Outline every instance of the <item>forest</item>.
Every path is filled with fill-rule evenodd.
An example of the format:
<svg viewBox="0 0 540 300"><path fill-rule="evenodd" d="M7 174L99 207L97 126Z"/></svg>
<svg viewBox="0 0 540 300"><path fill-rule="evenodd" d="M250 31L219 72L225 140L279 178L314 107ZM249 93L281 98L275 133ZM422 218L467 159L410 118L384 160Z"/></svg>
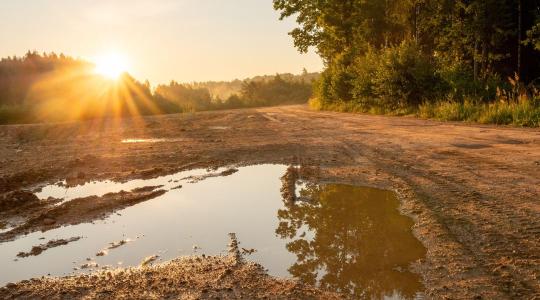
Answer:
<svg viewBox="0 0 540 300"><path fill-rule="evenodd" d="M273 0L274 8L279 11L282 18L295 17L299 26L290 33L296 47L301 53L313 48L325 62L325 69L315 88L315 98L310 102L312 107L320 109L402 115L410 115L447 120L460 120L528 126L538 126L540 118L540 95L539 91L540 63L540 2L532 0L354 0Z"/></svg>
<svg viewBox="0 0 540 300"><path fill-rule="evenodd" d="M8 57L0 60L0 124L70 121L104 117L114 117L192 112L198 111L289 104L306 103L312 94L312 83L320 74L304 71L301 75L277 74L273 76L258 76L253 78L223 82L180 83L172 81L168 84L161 84L153 88L148 81L140 82L127 73L114 81L95 73L93 64L84 60L70 57L63 54L47 53L40 54L34 51L29 51L22 57Z"/></svg>

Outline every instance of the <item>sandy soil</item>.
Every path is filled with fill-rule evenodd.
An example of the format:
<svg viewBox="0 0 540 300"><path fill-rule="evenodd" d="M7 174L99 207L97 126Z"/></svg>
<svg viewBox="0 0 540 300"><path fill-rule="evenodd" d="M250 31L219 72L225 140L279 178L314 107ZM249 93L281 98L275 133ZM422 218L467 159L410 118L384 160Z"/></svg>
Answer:
<svg viewBox="0 0 540 300"><path fill-rule="evenodd" d="M217 167L231 164L244 165L260 163L300 164L317 168L319 180L364 185L396 190L402 202L402 211L415 219L414 233L428 249L427 258L414 264L414 270L422 275L428 297L443 298L534 299L540 296L540 130L437 122L408 118L400 118L310 111L301 105L270 108L161 116L132 119L59 124L0 126L0 193L11 193L45 182L54 182L68 178L68 185L95 179L126 180L132 178L146 178L196 167ZM48 206L29 199L20 207L4 201L1 205L10 205L9 213L0 214L0 224L5 224L9 218L32 211L33 215ZM12 286L1 293L37 289L44 284L63 287L57 280L48 279ZM151 291L167 291L167 280L140 283L141 289L158 285ZM182 269L182 260L156 269L157 274L167 274L167 268ZM259 288L281 282L287 286L293 283L263 276L265 281ZM123 139L166 139L150 143L121 143ZM87 287L84 295L98 296L97 291ZM118 286L126 285L123 275L118 278ZM220 264L226 265L226 260L216 258Z"/></svg>

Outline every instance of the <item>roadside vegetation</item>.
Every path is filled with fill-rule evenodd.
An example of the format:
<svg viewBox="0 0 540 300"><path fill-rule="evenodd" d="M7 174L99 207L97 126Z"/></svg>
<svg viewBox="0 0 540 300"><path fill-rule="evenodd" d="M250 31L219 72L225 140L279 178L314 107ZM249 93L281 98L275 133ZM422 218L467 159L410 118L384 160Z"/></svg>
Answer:
<svg viewBox="0 0 540 300"><path fill-rule="evenodd" d="M397 115L414 115L427 118L525 126L539 126L540 122L540 4L534 1L507 0L503 1L488 0L458 1L435 0L419 1L338 0L324 1L304 1L274 0L274 8L281 13L281 18L296 17L299 26L290 33L297 48L303 53L314 47L327 66L315 87L310 105L315 109Z"/></svg>

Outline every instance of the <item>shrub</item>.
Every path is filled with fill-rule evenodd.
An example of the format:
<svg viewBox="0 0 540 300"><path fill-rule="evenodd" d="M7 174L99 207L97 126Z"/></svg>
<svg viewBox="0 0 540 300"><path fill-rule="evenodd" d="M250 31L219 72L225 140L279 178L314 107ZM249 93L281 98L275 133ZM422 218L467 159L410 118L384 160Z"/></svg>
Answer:
<svg viewBox="0 0 540 300"><path fill-rule="evenodd" d="M353 98L352 92L353 88L352 82L356 75L352 71L348 59L344 56L340 57L322 73L320 79L316 82L315 89L315 96L319 98L326 103L340 102L343 101L347 102L352 100Z"/></svg>
<svg viewBox="0 0 540 300"><path fill-rule="evenodd" d="M423 102L432 100L440 96L444 85L442 80L436 71L436 67L429 57L423 54L415 44L407 43L402 43L400 46L386 49L382 51L374 78L374 85L376 94L387 103L395 103L401 106L414 105L418 105Z"/></svg>
<svg viewBox="0 0 540 300"><path fill-rule="evenodd" d="M392 111L418 105L441 96L447 88L441 77L436 71L436 66L429 56L423 54L414 43L402 43L401 45L381 50L368 49L364 56L357 57L352 67L354 73L352 94L355 102L359 104L373 109L377 111L386 110Z"/></svg>

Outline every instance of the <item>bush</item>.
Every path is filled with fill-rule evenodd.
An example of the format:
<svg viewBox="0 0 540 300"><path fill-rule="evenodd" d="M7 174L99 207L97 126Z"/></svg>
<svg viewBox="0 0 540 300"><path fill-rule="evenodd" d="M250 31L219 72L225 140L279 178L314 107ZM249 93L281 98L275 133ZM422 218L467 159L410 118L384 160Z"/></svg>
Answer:
<svg viewBox="0 0 540 300"><path fill-rule="evenodd" d="M337 57L323 72L320 78L316 83L314 90L316 97L326 104L333 103L348 102L353 100L353 81L357 75L351 68L351 54L344 54Z"/></svg>
<svg viewBox="0 0 540 300"><path fill-rule="evenodd" d="M375 84L375 79L381 58L381 56L379 52L371 48L369 48L364 56L361 56L356 59L353 67L355 76L353 82L353 87L352 94L355 101L363 106L370 107L376 105L380 101L376 92L377 88Z"/></svg>
<svg viewBox="0 0 540 300"><path fill-rule="evenodd" d="M491 101L496 97L498 88L508 89L509 85L505 82L496 74L492 74L486 75L482 80L474 80L473 71L471 67L459 62L451 62L439 60L437 64L438 66L438 72L448 88L446 91L446 97L455 101L463 101L466 99L471 97L484 102Z"/></svg>
<svg viewBox="0 0 540 300"><path fill-rule="evenodd" d="M415 44L408 43L404 43L397 47L389 48L382 51L379 57L376 70L373 77L373 85L375 93L384 103L393 104L402 107L412 105L417 106L423 102L430 101L440 97L445 89L444 83L442 79L436 71L436 66L430 58L422 53ZM370 61L374 61L371 57Z"/></svg>

